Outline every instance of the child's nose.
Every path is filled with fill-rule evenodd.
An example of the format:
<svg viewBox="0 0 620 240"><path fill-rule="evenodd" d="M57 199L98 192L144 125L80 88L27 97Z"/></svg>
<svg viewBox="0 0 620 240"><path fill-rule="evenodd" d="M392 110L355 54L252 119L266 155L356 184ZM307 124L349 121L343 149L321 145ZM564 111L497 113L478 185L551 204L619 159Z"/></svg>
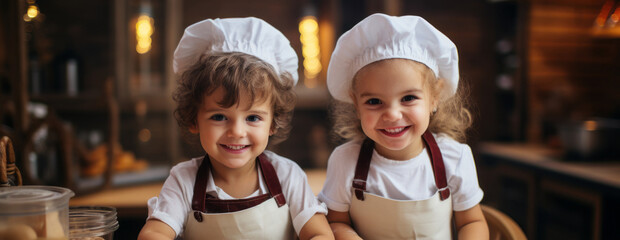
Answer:
<svg viewBox="0 0 620 240"><path fill-rule="evenodd" d="M387 108L383 114L383 120L386 121L396 121L401 119L402 117L402 113L400 108L396 106L391 106Z"/></svg>
<svg viewBox="0 0 620 240"><path fill-rule="evenodd" d="M229 129L228 134L229 137L234 137L236 138L245 137L246 135L245 123L244 122L236 121L232 123Z"/></svg>

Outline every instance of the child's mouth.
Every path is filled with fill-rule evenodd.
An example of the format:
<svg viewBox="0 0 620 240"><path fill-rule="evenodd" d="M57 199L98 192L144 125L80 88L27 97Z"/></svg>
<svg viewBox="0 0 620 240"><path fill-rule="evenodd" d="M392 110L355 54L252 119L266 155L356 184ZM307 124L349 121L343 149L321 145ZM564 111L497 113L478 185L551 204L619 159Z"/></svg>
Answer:
<svg viewBox="0 0 620 240"><path fill-rule="evenodd" d="M248 145L232 145L220 144L224 149L232 151L239 151L244 149L250 146Z"/></svg>
<svg viewBox="0 0 620 240"><path fill-rule="evenodd" d="M380 131L384 134L391 137L397 137L403 135L406 131L406 130L410 128L410 126L405 126L407 127L401 127L391 128L381 129Z"/></svg>

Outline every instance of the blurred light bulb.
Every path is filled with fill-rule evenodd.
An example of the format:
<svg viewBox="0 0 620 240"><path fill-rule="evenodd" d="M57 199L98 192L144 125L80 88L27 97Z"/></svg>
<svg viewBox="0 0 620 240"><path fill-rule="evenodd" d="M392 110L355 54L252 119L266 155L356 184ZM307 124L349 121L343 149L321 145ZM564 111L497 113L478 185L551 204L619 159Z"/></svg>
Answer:
<svg viewBox="0 0 620 240"><path fill-rule="evenodd" d="M27 12L27 16L32 19L37 17L39 12L38 7L35 5L30 5L28 8Z"/></svg>
<svg viewBox="0 0 620 240"><path fill-rule="evenodd" d="M309 88L313 88L317 85L316 76L321 72L322 68L320 60L320 50L318 34L319 26L316 18L312 16L306 16L300 21L299 25L300 37L300 41L302 44L302 55L304 58L303 63L305 80L304 81L305 86Z"/></svg>
<svg viewBox="0 0 620 240"><path fill-rule="evenodd" d="M150 51L152 41L151 36L154 31L153 23L153 19L146 15L140 15L135 25L136 31L136 38L137 42L136 47L136 51L140 54L144 54Z"/></svg>
<svg viewBox="0 0 620 240"><path fill-rule="evenodd" d="M300 23L299 27L299 31L305 33L314 33L318 32L318 24L315 18L313 17L305 17Z"/></svg>

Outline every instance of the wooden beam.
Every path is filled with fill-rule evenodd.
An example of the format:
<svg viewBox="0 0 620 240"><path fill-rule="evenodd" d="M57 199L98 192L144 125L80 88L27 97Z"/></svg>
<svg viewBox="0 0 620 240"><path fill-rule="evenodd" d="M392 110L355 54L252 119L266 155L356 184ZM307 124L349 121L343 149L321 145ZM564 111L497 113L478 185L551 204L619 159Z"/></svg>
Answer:
<svg viewBox="0 0 620 240"><path fill-rule="evenodd" d="M17 0L10 0L8 4L7 51L8 68L11 87L11 97L13 105L14 115L14 128L13 141L15 148L16 159L24 159L25 154L23 146L24 146L23 137L28 127L30 122L27 110L28 94L27 54L25 30L25 24L22 15L26 12L25 1ZM22 168L21 161L17 161L18 168Z"/></svg>

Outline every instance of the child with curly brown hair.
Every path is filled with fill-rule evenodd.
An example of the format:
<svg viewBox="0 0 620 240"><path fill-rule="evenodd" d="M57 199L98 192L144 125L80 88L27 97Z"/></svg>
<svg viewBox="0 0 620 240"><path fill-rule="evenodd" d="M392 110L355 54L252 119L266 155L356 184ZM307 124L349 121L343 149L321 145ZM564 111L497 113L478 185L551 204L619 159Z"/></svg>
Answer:
<svg viewBox="0 0 620 240"><path fill-rule="evenodd" d="M318 202L309 185L304 171L293 161L266 150L269 140L273 143L286 138L295 102L293 87L297 80L297 56L284 35L261 19L251 18L206 19L188 27L175 52L173 66L176 73L182 73L174 98L177 103L175 114L180 126L198 136L207 155L174 165L159 195L148 200L149 217L138 239L173 239L179 237L186 239L309 239L334 239L325 217L327 211L325 205Z"/></svg>
<svg viewBox="0 0 620 240"><path fill-rule="evenodd" d="M458 232L458 239L488 239L488 229L479 204L484 194L478 184L474 161L470 147L458 141L464 141L466 129L471 125L471 114L463 107L465 100L457 89L459 80L457 47L444 35L422 18L415 16L394 17L383 14L375 14L366 18L340 37L331 58L327 75L328 90L338 103L334 111L336 132L342 137L350 141L336 148L328 160L327 179L318 198L328 206L328 220L337 239L452 239L452 215Z"/></svg>

